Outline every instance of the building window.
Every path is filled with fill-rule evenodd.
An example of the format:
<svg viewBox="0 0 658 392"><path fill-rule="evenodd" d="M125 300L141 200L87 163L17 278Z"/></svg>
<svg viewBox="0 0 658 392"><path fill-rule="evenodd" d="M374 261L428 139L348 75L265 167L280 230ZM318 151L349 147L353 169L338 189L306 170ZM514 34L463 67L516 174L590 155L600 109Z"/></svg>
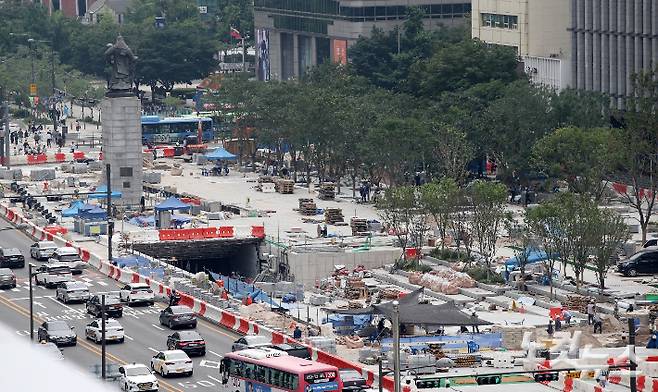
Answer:
<svg viewBox="0 0 658 392"><path fill-rule="evenodd" d="M53 0L52 3L52 10L55 11L59 11L61 9L60 0Z"/></svg>
<svg viewBox="0 0 658 392"><path fill-rule="evenodd" d="M123 187L124 189L131 188L131 183L128 181L124 181L123 183Z"/></svg>
<svg viewBox="0 0 658 392"><path fill-rule="evenodd" d="M518 16L512 15L491 14L487 13L481 13L481 21L482 26L496 28L514 30L518 29Z"/></svg>
<svg viewBox="0 0 658 392"><path fill-rule="evenodd" d="M120 176L123 177L132 177L133 175L133 168L131 167L121 167L120 170Z"/></svg>

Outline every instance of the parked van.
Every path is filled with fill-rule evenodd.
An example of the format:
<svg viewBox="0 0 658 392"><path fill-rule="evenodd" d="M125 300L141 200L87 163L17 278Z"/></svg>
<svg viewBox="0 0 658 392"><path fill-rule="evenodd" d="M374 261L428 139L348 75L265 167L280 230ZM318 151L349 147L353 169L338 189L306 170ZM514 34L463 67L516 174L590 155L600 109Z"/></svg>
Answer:
<svg viewBox="0 0 658 392"><path fill-rule="evenodd" d="M658 273L658 250L649 248L650 249L644 249L617 264L617 271L625 276L629 276L633 277L642 274L653 274Z"/></svg>

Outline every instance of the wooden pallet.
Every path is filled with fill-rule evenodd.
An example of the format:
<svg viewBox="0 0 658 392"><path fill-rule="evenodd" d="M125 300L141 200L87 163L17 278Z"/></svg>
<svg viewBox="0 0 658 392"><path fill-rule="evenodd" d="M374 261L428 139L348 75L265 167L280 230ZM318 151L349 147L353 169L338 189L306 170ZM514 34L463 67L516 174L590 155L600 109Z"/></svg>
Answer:
<svg viewBox="0 0 658 392"><path fill-rule="evenodd" d="M326 209L325 210L325 222L328 224L335 224L339 222L344 222L344 218L342 212L342 210L338 208L328 208Z"/></svg>
<svg viewBox="0 0 658 392"><path fill-rule="evenodd" d="M312 199L300 198L299 201L299 210L300 214L308 216L312 216L317 214L317 206L314 200Z"/></svg>
<svg viewBox="0 0 658 392"><path fill-rule="evenodd" d="M350 220L350 226L352 230L352 235L354 236L365 235L367 234L369 230L368 229L367 220L362 218L352 217Z"/></svg>
<svg viewBox="0 0 658 392"><path fill-rule="evenodd" d="M335 187L336 187L335 183L322 183L319 188L318 193L318 197L322 200L334 200L335 198Z"/></svg>
<svg viewBox="0 0 658 392"><path fill-rule="evenodd" d="M294 192L294 181L285 179L277 179L275 183L275 187L277 192L283 194L293 194Z"/></svg>

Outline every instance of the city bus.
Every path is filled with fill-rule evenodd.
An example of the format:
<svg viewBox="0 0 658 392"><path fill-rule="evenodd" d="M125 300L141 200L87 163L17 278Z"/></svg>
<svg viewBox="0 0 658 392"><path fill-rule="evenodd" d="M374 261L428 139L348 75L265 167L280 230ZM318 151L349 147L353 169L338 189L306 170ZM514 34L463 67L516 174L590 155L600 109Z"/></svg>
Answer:
<svg viewBox="0 0 658 392"><path fill-rule="evenodd" d="M178 143L182 145L185 139L192 140L195 144L197 139L199 122L201 122L202 130L202 141L207 142L212 141L214 136L213 123L212 119L207 117L186 116L184 117L168 117L162 118L158 116L141 116L142 144L173 144Z"/></svg>
<svg viewBox="0 0 658 392"><path fill-rule="evenodd" d="M332 392L340 392L343 387L337 367L292 356L278 350L267 348L255 348L229 353L222 359L219 370L222 383L220 390L227 392Z"/></svg>

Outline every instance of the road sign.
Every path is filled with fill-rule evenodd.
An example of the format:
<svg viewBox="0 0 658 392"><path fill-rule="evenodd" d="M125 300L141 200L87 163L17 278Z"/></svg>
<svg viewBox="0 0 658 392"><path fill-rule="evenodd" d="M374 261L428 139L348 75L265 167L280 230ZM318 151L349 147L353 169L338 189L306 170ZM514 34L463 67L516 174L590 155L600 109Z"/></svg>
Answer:
<svg viewBox="0 0 658 392"><path fill-rule="evenodd" d="M29 90L30 96L36 96L37 94L37 85L35 83L31 83L29 86Z"/></svg>

